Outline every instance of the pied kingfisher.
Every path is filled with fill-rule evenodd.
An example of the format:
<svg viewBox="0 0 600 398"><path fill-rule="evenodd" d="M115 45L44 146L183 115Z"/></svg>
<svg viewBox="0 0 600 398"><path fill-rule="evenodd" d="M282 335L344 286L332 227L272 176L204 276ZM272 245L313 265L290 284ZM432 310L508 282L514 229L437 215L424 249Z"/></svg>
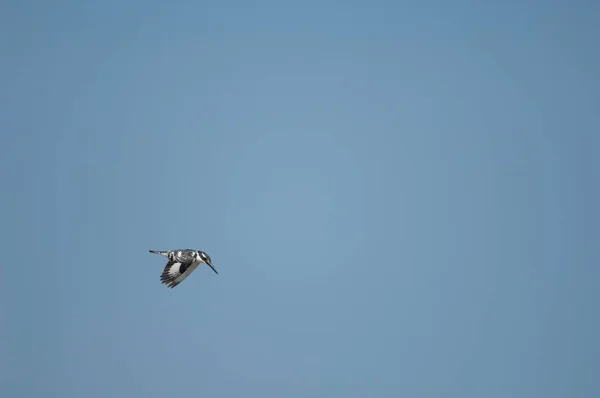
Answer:
<svg viewBox="0 0 600 398"><path fill-rule="evenodd" d="M210 257L206 252L188 249L177 249L179 250L159 251L148 250L149 252L167 257L168 261L161 275L161 282L170 288L175 287L185 279L197 268L199 264L204 263L211 267L214 272L218 274L218 273L212 264Z"/></svg>

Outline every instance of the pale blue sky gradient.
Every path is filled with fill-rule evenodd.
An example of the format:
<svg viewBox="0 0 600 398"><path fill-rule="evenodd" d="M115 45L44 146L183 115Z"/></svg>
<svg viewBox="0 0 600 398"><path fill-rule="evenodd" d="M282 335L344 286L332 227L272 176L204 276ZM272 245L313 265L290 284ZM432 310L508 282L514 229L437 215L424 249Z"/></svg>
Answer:
<svg viewBox="0 0 600 398"><path fill-rule="evenodd" d="M8 398L179 397L330 397L591 398L600 396L599 190L600 8L598 1L371 1L261 1L134 1L3 1L0 6L0 181L3 187L0 214L0 396ZM190 247L209 252L220 275L203 266L174 290L166 289L158 280L165 261L147 250Z"/></svg>

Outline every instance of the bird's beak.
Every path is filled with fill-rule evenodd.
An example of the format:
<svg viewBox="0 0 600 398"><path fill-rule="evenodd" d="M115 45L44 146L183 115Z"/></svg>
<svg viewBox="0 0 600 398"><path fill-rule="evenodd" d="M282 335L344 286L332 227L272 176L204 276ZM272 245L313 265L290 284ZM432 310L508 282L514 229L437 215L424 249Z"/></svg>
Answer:
<svg viewBox="0 0 600 398"><path fill-rule="evenodd" d="M213 271L217 274L218 274L217 270L215 268L211 263L207 263L207 265L209 265Z"/></svg>

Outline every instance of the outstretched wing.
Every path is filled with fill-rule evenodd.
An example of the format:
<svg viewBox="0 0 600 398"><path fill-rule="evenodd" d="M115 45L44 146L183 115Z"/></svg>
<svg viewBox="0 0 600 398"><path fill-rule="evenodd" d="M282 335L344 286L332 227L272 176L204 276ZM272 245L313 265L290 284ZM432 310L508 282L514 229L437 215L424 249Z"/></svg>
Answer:
<svg viewBox="0 0 600 398"><path fill-rule="evenodd" d="M169 261L165 267L161 275L161 282L170 288L174 288L176 286L189 276L193 270L197 268L198 264L177 262Z"/></svg>

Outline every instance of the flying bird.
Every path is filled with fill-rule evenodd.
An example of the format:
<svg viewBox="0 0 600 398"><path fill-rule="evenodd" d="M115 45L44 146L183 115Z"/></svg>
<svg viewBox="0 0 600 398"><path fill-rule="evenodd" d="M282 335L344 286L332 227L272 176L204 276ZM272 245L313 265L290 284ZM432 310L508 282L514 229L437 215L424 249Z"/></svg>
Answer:
<svg viewBox="0 0 600 398"><path fill-rule="evenodd" d="M197 268L199 264L204 263L211 267L216 274L219 274L212 263L210 256L206 252L188 249L176 249L178 250L159 251L149 250L150 253L161 255L167 257L168 261L160 277L162 283L172 289L185 279Z"/></svg>

